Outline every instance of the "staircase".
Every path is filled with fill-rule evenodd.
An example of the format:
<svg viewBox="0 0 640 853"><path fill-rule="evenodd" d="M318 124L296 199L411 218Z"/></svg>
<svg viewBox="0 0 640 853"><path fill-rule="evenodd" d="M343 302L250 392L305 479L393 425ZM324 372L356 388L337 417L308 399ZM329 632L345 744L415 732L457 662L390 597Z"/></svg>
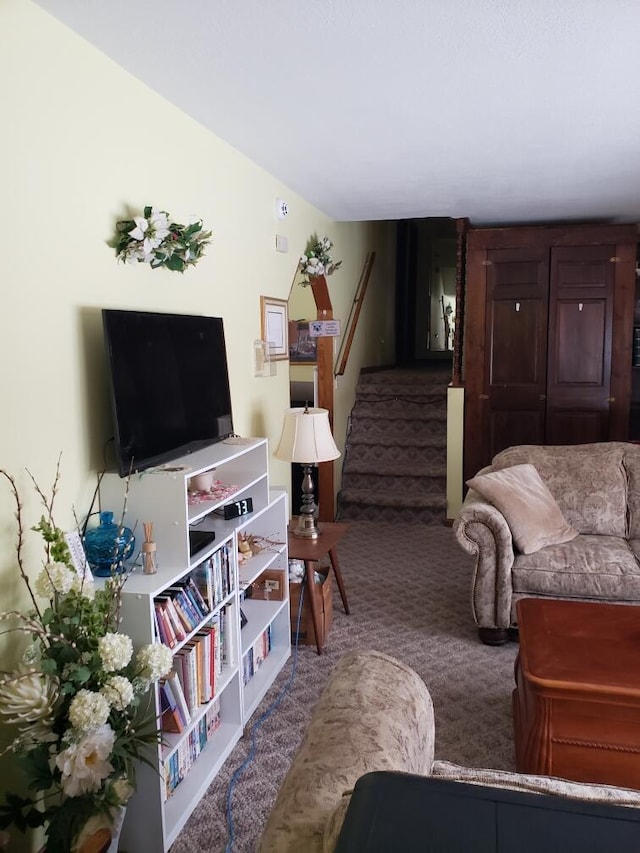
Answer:
<svg viewBox="0 0 640 853"><path fill-rule="evenodd" d="M450 369L434 368L398 369L361 374L356 391L356 399L351 415L344 456L341 489L338 495L337 519L341 521L366 520L417 522L444 522L446 518L446 431L447 387L451 377Z"/></svg>

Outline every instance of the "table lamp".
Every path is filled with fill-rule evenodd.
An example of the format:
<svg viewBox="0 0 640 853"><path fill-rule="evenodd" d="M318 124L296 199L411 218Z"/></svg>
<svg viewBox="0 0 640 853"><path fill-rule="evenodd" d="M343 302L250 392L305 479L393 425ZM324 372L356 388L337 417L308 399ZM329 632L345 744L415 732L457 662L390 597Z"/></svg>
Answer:
<svg viewBox="0 0 640 853"><path fill-rule="evenodd" d="M316 538L321 534L316 522L316 513L317 507L314 500L314 486L311 474L312 467L318 463L334 460L341 455L334 442L329 421L328 410L320 408L307 408L293 408L286 411L280 441L274 454L276 458L286 461L300 463L303 469L302 502L297 527L291 531L294 535L310 539Z"/></svg>

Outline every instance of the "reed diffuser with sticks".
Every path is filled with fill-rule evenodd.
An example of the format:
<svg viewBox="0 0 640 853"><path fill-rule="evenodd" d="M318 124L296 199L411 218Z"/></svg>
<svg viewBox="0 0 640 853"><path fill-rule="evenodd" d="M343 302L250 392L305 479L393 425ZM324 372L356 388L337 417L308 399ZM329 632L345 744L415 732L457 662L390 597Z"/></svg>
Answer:
<svg viewBox="0 0 640 853"><path fill-rule="evenodd" d="M149 522L143 522L144 540L142 547L143 573L148 574L153 574L157 572L156 555L156 544L153 540L153 523Z"/></svg>

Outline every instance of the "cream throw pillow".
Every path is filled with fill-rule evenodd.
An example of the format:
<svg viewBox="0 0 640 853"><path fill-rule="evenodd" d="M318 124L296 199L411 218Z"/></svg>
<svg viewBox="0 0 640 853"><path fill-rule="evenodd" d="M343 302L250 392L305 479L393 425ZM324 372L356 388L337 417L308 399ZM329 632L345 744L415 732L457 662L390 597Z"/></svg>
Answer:
<svg viewBox="0 0 640 853"><path fill-rule="evenodd" d="M569 542L579 534L565 519L557 503L532 464L519 464L511 467L477 476L466 482L467 486L478 493L501 512L507 521L517 548L521 553L528 554L533 553L547 546Z"/></svg>

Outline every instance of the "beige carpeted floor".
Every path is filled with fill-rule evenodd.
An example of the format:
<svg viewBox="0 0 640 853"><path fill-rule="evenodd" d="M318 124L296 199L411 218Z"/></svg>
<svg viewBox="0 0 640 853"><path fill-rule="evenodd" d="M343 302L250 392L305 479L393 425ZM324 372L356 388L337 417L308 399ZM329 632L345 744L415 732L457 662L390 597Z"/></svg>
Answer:
<svg viewBox="0 0 640 853"><path fill-rule="evenodd" d="M344 615L337 589L333 595L333 624L321 657L312 646L300 646L252 719L253 724L280 695L280 702L259 727L254 738L244 736L190 818L170 853L218 853L227 849L236 853L253 851L292 756L302 736L312 708L340 656L352 648L376 648L407 662L423 677L433 697L436 717L436 757L464 764L509 769L514 767L510 698L517 645L513 642L497 649L480 644L472 621L470 598L472 561L457 545L451 528L440 524L396 524L355 521L338 551L352 614ZM227 813L227 799L232 805L233 841L230 847ZM249 755L253 756L242 772L237 774ZM235 773L233 788L229 798L229 785Z"/></svg>

